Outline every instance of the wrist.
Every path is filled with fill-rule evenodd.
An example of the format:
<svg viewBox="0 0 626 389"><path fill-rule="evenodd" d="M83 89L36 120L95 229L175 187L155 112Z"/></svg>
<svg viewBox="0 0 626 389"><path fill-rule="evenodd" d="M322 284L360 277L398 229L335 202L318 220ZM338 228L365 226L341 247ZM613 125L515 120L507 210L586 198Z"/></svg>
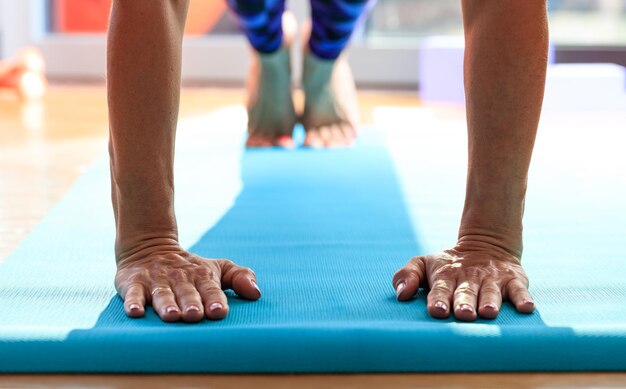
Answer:
<svg viewBox="0 0 626 389"><path fill-rule="evenodd" d="M523 217L525 204L526 180L517 180L513 182L493 178L480 180L470 175L467 184L465 202L462 217L461 226L483 228L504 232L508 235L515 234L521 235Z"/></svg>
<svg viewBox="0 0 626 389"><path fill-rule="evenodd" d="M180 249L178 238L177 231L173 230L170 231L153 229L142 232L138 231L133 233L122 236L119 235L116 237L115 250L116 263L118 264L151 257L155 252L164 250L169 251L176 251Z"/></svg>
<svg viewBox="0 0 626 389"><path fill-rule="evenodd" d="M173 190L152 190L137 184L137 190L128 192L123 195L115 186L113 190L116 231L115 253L117 261L134 256L136 253L151 247L178 246L178 231L174 208Z"/></svg>
<svg viewBox="0 0 626 389"><path fill-rule="evenodd" d="M488 216L484 213L464 212L458 235L458 246L470 250L475 250L489 248L513 255L518 258L521 258L523 249L523 227L521 217L514 220L507 218Z"/></svg>

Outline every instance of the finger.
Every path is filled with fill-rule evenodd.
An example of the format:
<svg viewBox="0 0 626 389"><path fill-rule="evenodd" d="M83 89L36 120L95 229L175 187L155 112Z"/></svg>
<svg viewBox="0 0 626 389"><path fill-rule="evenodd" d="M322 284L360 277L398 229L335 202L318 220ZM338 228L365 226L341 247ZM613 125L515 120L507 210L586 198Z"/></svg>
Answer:
<svg viewBox="0 0 626 389"><path fill-rule="evenodd" d="M451 304L453 300L453 294L456 287L456 281L452 279L440 278L433 280L427 297L427 310L431 317L435 318L444 319L449 317Z"/></svg>
<svg viewBox="0 0 626 389"><path fill-rule="evenodd" d="M477 316L476 309L479 288L480 286L476 280L469 280L459 283L454 293L454 312L455 318L465 321L471 321L475 320Z"/></svg>
<svg viewBox="0 0 626 389"><path fill-rule="evenodd" d="M135 318L142 317L145 315L146 294L143 284L136 283L129 286L125 292L124 297L124 309L127 315L127 316Z"/></svg>
<svg viewBox="0 0 626 389"><path fill-rule="evenodd" d="M203 319L204 315L204 311L201 297L193 284L189 282L182 282L176 284L174 287L174 292L176 296L178 304L182 311L182 319L186 322L197 322Z"/></svg>
<svg viewBox="0 0 626 389"><path fill-rule="evenodd" d="M515 305L518 312L523 313L532 313L534 310L534 302L529 292L525 283L521 280L516 278L509 281L507 285L505 290L507 298Z"/></svg>
<svg viewBox="0 0 626 389"><path fill-rule="evenodd" d="M485 280L480 287L478 309L478 314L482 317L488 319L493 319L497 317L502 303L502 294L500 288L494 280Z"/></svg>
<svg viewBox="0 0 626 389"><path fill-rule="evenodd" d="M396 291L396 296L399 301L406 301L411 299L418 293L420 284L425 275L425 268L423 260L421 257L416 257L411 259L408 263L394 274L392 281L393 286Z"/></svg>
<svg viewBox="0 0 626 389"><path fill-rule="evenodd" d="M254 272L250 268L239 266L228 260L217 261L221 268L221 284L223 289L231 289L241 297L252 300L258 300L261 296L261 292L258 286L256 276Z"/></svg>
<svg viewBox="0 0 626 389"><path fill-rule="evenodd" d="M196 286L204 305L205 316L209 319L214 320L220 320L227 316L229 309L226 296L221 288L219 282L211 278L203 278L198 280Z"/></svg>
<svg viewBox="0 0 626 389"><path fill-rule="evenodd" d="M154 309L162 320L168 322L176 321L180 320L181 314L180 309L176 301L175 295L170 287L166 285L154 286L151 292L151 302Z"/></svg>

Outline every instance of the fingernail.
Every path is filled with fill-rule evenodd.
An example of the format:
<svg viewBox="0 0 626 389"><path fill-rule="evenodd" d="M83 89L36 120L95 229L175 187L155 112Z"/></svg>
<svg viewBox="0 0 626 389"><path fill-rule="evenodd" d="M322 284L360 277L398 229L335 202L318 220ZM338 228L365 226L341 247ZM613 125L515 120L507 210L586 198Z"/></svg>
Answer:
<svg viewBox="0 0 626 389"><path fill-rule="evenodd" d="M437 301L434 306L437 308L442 310L445 311L447 310L447 308L446 304L441 301Z"/></svg>
<svg viewBox="0 0 626 389"><path fill-rule="evenodd" d="M524 300L523 299L522 304L530 304L534 305L534 302L531 300Z"/></svg>
<svg viewBox="0 0 626 389"><path fill-rule="evenodd" d="M135 312L140 310L141 308L139 304L131 304L129 307L130 311L131 311Z"/></svg>
<svg viewBox="0 0 626 389"><path fill-rule="evenodd" d="M473 309L470 305L466 304L462 304L460 307L460 310L463 311L472 312L473 310Z"/></svg>
<svg viewBox="0 0 626 389"><path fill-rule="evenodd" d="M178 308L174 306L171 306L166 309L167 314L168 313L176 313L178 312Z"/></svg>
<svg viewBox="0 0 626 389"><path fill-rule="evenodd" d="M187 314L189 312L198 312L200 311L199 307L198 307L194 305L191 305L187 307L186 310Z"/></svg>
<svg viewBox="0 0 626 389"><path fill-rule="evenodd" d="M488 303L484 305L484 309L485 308L493 310L496 310L497 308L494 304L490 303Z"/></svg>
<svg viewBox="0 0 626 389"><path fill-rule="evenodd" d="M214 303L210 305L209 310L212 312L219 310L223 308L222 304L218 303Z"/></svg>
<svg viewBox="0 0 626 389"><path fill-rule="evenodd" d="M399 296L405 288L406 287L406 283L405 282L401 282L397 285L396 290L396 295Z"/></svg>
<svg viewBox="0 0 626 389"><path fill-rule="evenodd" d="M255 280L254 279L250 279L251 283L256 290L260 293L261 292Z"/></svg>

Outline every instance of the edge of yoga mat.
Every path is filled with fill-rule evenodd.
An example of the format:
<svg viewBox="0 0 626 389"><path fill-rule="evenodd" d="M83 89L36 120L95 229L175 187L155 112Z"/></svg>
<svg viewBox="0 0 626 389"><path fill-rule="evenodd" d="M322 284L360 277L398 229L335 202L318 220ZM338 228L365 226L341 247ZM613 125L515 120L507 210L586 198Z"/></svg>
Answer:
<svg viewBox="0 0 626 389"><path fill-rule="evenodd" d="M518 315L507 303L496 322L481 320L475 323L462 323L451 320L438 321L425 316L424 290L415 301L396 304L399 320L337 321L329 323L320 320L303 323L294 318L283 323L267 323L253 326L238 316L272 302L272 291L267 291L259 302L245 302L230 294L231 317L221 322L203 322L199 324L163 324L149 309L145 319L134 320L124 317L121 302L112 289L113 264L111 250L113 231L104 229L111 227L106 161L102 159L80 180L0 268L0 360L0 372L12 372L261 373L420 372L626 370L626 327L623 320L610 320L600 317L596 323L584 314L572 318L570 325L551 312L557 305L550 303L555 297L539 275L537 293L538 311L531 315ZM47 253L40 245L41 241L56 244L48 250L58 257L66 249L76 261L64 269L73 276L87 270L95 273L83 280L78 277L69 291L62 276L47 284L45 293L38 294L35 282L61 270L53 262L40 260L35 268L24 268L20 262ZM233 199L222 198L215 201L221 205L197 226L187 225L189 231L218 230L226 207ZM12 312L16 304L41 301L35 312ZM68 245L67 234L80 233L88 237L87 241ZM81 263L79 254L88 248L96 251L89 264ZM402 262L414 254L414 244L393 253L402 256ZM378 143L366 132L356 149L370 147L369 142ZM76 208L87 212L91 208L93 213L68 220L67 213L76 214ZM84 317L77 317L63 311L83 306ZM193 206L194 201L205 203L206 199L190 196L186 200ZM389 272L401 262L383 265L384 271ZM60 299L66 303L64 307L46 306ZM98 198L96 208L86 199L93 195ZM237 180L231 182L231 195L236 195ZM266 153L282 159L283 152L270 151ZM25 287L19 288L24 277L30 277ZM607 293L607 289L599 289L595 298ZM96 225L90 226L83 221L92 219ZM393 300L393 290L389 289L387 298ZM48 316L48 326L40 324Z"/></svg>

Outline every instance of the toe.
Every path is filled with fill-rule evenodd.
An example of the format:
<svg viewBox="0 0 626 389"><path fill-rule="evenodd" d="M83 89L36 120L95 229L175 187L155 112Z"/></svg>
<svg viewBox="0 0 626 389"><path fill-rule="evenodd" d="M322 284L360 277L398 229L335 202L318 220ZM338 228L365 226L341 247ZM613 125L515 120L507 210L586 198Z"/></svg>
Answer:
<svg viewBox="0 0 626 389"><path fill-rule="evenodd" d="M270 147L273 145L269 138L266 136L258 134L251 134L246 142L246 146L249 147Z"/></svg>
<svg viewBox="0 0 626 389"><path fill-rule="evenodd" d="M345 137L346 143L347 145L351 145L352 143L356 138L356 131L354 127L350 124L345 123L341 125L342 131Z"/></svg>
<svg viewBox="0 0 626 389"><path fill-rule="evenodd" d="M335 147L341 147L346 145L346 137L340 125L334 125L330 127L331 135L331 139L330 146Z"/></svg>
<svg viewBox="0 0 626 389"><path fill-rule="evenodd" d="M332 132L330 126L323 126L319 128L319 134L324 146L328 147L332 145L333 143L333 137Z"/></svg>
<svg viewBox="0 0 626 389"><path fill-rule="evenodd" d="M274 145L279 147L286 148L293 148L295 145L292 137L288 135L280 135L276 137L274 141Z"/></svg>
<svg viewBox="0 0 626 389"><path fill-rule="evenodd" d="M306 137L304 143L305 146L313 148L319 148L324 146L324 143L317 129L312 129L307 132Z"/></svg>

